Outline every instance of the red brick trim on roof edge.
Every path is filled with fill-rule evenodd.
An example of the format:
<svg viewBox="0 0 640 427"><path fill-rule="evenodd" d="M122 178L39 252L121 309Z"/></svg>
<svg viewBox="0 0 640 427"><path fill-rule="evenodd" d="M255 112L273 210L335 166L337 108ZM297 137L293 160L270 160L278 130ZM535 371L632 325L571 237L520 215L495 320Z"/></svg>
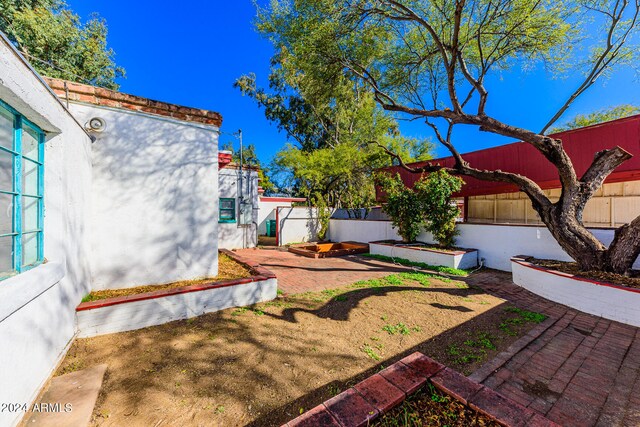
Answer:
<svg viewBox="0 0 640 427"><path fill-rule="evenodd" d="M69 96L69 101L73 101L108 107L147 113L169 117L178 120L220 127L222 123L222 116L217 112L172 104L102 88L55 78L43 77L52 90L62 99L66 99L67 89Z"/></svg>
<svg viewBox="0 0 640 427"><path fill-rule="evenodd" d="M245 284L276 278L274 273L258 264L245 259L233 252L225 249L220 249L220 253L224 253L236 261L251 270L252 276L244 278L221 281L170 289L147 292L138 294L125 296L108 298L94 301L80 303L75 311L82 311L106 307L120 304L153 299L169 296L212 289Z"/></svg>
<svg viewBox="0 0 640 427"><path fill-rule="evenodd" d="M306 198L290 197L277 197L265 196L261 196L259 201L272 202L306 202L307 200Z"/></svg>
<svg viewBox="0 0 640 427"><path fill-rule="evenodd" d="M504 426L559 427L559 425L531 410L441 364L419 352L415 352L332 398L287 423L282 427L309 427L321 425L327 426L348 427L368 426L371 421L388 412L403 401L409 395L430 383L448 395Z"/></svg>

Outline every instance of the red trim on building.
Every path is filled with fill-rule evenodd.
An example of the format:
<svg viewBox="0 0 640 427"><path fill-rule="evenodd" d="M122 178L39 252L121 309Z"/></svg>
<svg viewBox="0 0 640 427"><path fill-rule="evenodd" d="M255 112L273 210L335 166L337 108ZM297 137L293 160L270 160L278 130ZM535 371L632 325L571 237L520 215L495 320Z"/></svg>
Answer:
<svg viewBox="0 0 640 427"><path fill-rule="evenodd" d="M564 148L573 162L576 172L580 178L592 163L595 153L618 146L635 156L620 166L607 178L606 183L640 180L640 114L625 118L587 127L554 134L553 138L562 139ZM561 188L557 170L538 150L528 143L517 142L463 154L462 157L473 167L481 169L506 171L523 175L533 180L544 189ZM505 193L520 191L516 186L498 182L484 181L469 177L463 177L465 184L456 197L464 197ZM405 184L412 187L422 174L412 173L398 166L382 169L399 173ZM428 164L438 164L444 166L454 166L453 156L428 161L412 163L411 167L419 167ZM383 200L383 195L379 188L375 188L378 200Z"/></svg>
<svg viewBox="0 0 640 427"><path fill-rule="evenodd" d="M207 110L183 106L159 101L102 88L56 78L44 77L45 81L58 97L64 99L68 97L68 101L72 101L114 108L170 117L174 119L219 127L222 125L222 117L219 113Z"/></svg>
<svg viewBox="0 0 640 427"><path fill-rule="evenodd" d="M232 162L232 153L228 152L218 152L218 160L219 170L222 169Z"/></svg>
<svg viewBox="0 0 640 427"><path fill-rule="evenodd" d="M307 200L306 198L284 197L277 197L261 196L259 201L270 202L285 202L283 203L292 202L306 202Z"/></svg>

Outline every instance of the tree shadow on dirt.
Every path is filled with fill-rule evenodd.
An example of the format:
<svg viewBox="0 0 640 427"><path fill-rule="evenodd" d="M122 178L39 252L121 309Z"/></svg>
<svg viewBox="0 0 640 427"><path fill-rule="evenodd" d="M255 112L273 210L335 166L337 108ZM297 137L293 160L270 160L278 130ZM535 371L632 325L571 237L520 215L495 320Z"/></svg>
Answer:
<svg viewBox="0 0 640 427"><path fill-rule="evenodd" d="M354 290L342 293L332 298L319 308L315 309L293 308L288 308L284 309L281 315L269 313L264 313L274 318L294 323L298 323L296 316L299 313L308 313L321 318L339 321L348 321L350 313L361 304L362 301L371 297L383 297L392 293L403 292L441 293L461 297L467 297L484 293L483 291L471 288L465 289L457 288L435 287L401 286L381 286ZM463 306L450 306L432 302L431 306L445 310L453 310L461 312L471 312L474 311ZM311 301L299 299L295 296L288 297L298 302L309 302Z"/></svg>

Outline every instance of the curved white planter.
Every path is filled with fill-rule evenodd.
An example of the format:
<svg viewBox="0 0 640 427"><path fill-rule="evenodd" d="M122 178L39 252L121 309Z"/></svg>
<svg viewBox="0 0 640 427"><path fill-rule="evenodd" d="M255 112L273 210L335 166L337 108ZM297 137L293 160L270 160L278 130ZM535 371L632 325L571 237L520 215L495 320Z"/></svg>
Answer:
<svg viewBox="0 0 640 427"><path fill-rule="evenodd" d="M478 254L477 250L473 249L446 251L405 246L381 242L369 242L370 254L376 254L396 258L406 259L410 261L425 263L431 265L462 269L468 269L477 267L478 263Z"/></svg>
<svg viewBox="0 0 640 427"><path fill-rule="evenodd" d="M519 256L511 259L514 283L538 295L587 313L634 326L640 326L640 289L629 288L609 283L600 282L537 266L525 261L525 257Z"/></svg>

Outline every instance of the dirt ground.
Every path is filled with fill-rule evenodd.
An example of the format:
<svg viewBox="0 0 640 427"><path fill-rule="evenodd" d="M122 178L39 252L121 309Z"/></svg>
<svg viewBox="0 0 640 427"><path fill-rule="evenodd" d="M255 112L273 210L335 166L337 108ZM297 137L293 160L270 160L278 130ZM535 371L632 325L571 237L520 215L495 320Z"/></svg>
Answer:
<svg viewBox="0 0 640 427"><path fill-rule="evenodd" d="M417 349L463 373L469 373L530 329L540 319L535 314L512 308L502 300L458 282L417 273L401 273L354 284L335 290L293 295L249 308L230 309L200 317L135 331L76 340L59 370L59 374L103 363L109 365L93 417L93 425L106 426L237 426L241 425L268 426L281 424Z"/></svg>
<svg viewBox="0 0 640 427"><path fill-rule="evenodd" d="M100 300L108 298L132 295L149 292L178 288L188 286L205 284L219 281L249 277L252 275L250 270L227 255L223 253L219 253L218 275L215 277L182 281L158 285L150 285L137 287L94 291L83 298L83 302Z"/></svg>

